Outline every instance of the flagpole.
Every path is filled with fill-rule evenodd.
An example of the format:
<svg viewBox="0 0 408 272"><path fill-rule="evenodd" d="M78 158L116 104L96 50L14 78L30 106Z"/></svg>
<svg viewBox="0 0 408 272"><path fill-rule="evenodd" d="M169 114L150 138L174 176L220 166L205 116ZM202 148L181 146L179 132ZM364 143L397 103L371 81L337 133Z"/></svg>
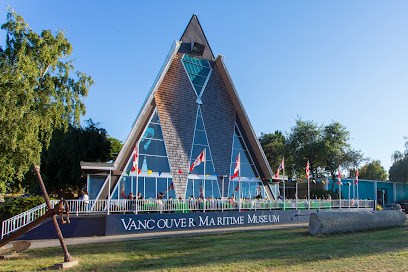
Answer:
<svg viewBox="0 0 408 272"><path fill-rule="evenodd" d="M308 208L310 211L310 203L311 205L310 200L310 177L308 177Z"/></svg>
<svg viewBox="0 0 408 272"><path fill-rule="evenodd" d="M241 171L239 166L239 172L238 170L239 176L239 211L241 211L241 197L242 191L241 186L242 188L241 183ZM239 164L240 162L240 152L239 154Z"/></svg>
<svg viewBox="0 0 408 272"><path fill-rule="evenodd" d="M204 183L203 196L204 210L203 210L205 213L205 204L206 198L205 198L206 182L206 174L205 176L206 168L206 147L204 150Z"/></svg>
<svg viewBox="0 0 408 272"><path fill-rule="evenodd" d="M296 211L298 208L298 182L296 179ZM293 176L292 177L293 179Z"/></svg>
<svg viewBox="0 0 408 272"><path fill-rule="evenodd" d="M350 193L351 183L349 183L349 212L350 210L350 199L351 201L350 197Z"/></svg>
<svg viewBox="0 0 408 272"><path fill-rule="evenodd" d="M283 173L283 179L282 177L283 183L283 190L284 202L283 207L285 211L286 208L286 204L285 206L286 201L286 197L285 182L285 173L284 160L284 156L282 161Z"/></svg>

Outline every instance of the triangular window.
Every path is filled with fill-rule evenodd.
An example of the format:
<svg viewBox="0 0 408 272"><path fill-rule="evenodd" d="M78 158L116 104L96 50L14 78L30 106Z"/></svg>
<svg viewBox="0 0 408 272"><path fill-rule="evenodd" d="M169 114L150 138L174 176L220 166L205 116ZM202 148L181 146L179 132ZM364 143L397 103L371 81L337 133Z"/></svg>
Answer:
<svg viewBox="0 0 408 272"><path fill-rule="evenodd" d="M259 176L252 159L249 153L246 145L241 134L239 129L237 125L235 127L233 141L233 148L232 152L231 167L230 174L232 177L235 167L235 165L238 154L240 153L240 160L241 160L240 164L241 174L240 172L241 177L249 177L253 178Z"/></svg>
<svg viewBox="0 0 408 272"><path fill-rule="evenodd" d="M138 168L145 172L149 170L155 172L170 173L170 168L169 164L165 145L162 132L160 120L156 109L153 114L148 125L142 135L142 136L138 142L139 160L138 164ZM133 166L133 160L131 155L126 171L130 171Z"/></svg>
<svg viewBox="0 0 408 272"><path fill-rule="evenodd" d="M207 60L195 57L185 54L182 59L183 65L187 73L191 83L196 93L197 97L197 103L201 104L201 97L210 76L212 71L212 68Z"/></svg>
<svg viewBox="0 0 408 272"><path fill-rule="evenodd" d="M215 175L212 158L208 142L200 107L199 105L198 109L195 130L194 135L193 146L190 161L191 166L192 164L204 149L206 149L206 164L205 175ZM201 165L196 166L190 174L194 174L203 175L204 173L204 163L199 164Z"/></svg>

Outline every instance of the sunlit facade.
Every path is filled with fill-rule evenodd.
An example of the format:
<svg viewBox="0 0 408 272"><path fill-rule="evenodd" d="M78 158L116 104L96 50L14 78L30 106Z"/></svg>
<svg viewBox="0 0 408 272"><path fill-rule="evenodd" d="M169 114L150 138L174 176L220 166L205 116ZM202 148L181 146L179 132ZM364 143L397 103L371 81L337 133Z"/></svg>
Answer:
<svg viewBox="0 0 408 272"><path fill-rule="evenodd" d="M238 198L240 192L242 198L274 198L275 186L265 182L272 177L271 171L227 70L222 56L214 56L196 16L194 14L179 42L175 41L157 78L153 85L125 143L115 162L111 163L102 163L82 162L81 166L88 179L88 189L91 199L126 199L131 193L135 196L140 195L145 199L154 198L176 199L201 198L216 199L228 197ZM205 161L190 171L190 166L205 149ZM238 155L240 155L240 167L239 176L231 180ZM135 150L137 150L137 169L133 169Z"/></svg>

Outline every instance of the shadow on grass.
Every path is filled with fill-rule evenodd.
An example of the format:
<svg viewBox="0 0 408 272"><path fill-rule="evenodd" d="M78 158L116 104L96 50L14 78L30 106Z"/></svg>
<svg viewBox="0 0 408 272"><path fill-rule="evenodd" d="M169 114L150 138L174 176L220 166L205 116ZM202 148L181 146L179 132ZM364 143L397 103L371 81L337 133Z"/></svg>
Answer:
<svg viewBox="0 0 408 272"><path fill-rule="evenodd" d="M80 266L74 271L129 271L185 269L191 268L216 267L234 270L239 270L240 263L257 265L261 262L259 270L278 266L283 268L293 265L304 265L311 262L371 255L381 253L401 251L408 248L408 226L382 230L314 237L310 236L305 228L248 232L240 232L201 236L167 238L150 240L141 240L117 243L101 244L94 244L83 246L73 246L69 247L70 254L80 260ZM54 258L59 256L63 259L61 249L48 249L34 250L29 253L30 258Z"/></svg>

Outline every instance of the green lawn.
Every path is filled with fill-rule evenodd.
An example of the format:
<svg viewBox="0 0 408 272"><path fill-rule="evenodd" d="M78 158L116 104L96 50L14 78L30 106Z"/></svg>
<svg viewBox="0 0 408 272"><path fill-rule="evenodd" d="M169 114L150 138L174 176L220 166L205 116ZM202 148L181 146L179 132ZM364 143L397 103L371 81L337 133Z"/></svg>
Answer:
<svg viewBox="0 0 408 272"><path fill-rule="evenodd" d="M70 246L69 250L72 256L79 259L80 265L68 271L150 271L154 270L177 271L408 271L408 224L403 227L377 231L316 237L309 236L306 228L245 232L201 236L155 239L113 243ZM61 247L50 249L35 249L20 253L19 259L0 261L0 271L32 271L41 270L63 260Z"/></svg>

